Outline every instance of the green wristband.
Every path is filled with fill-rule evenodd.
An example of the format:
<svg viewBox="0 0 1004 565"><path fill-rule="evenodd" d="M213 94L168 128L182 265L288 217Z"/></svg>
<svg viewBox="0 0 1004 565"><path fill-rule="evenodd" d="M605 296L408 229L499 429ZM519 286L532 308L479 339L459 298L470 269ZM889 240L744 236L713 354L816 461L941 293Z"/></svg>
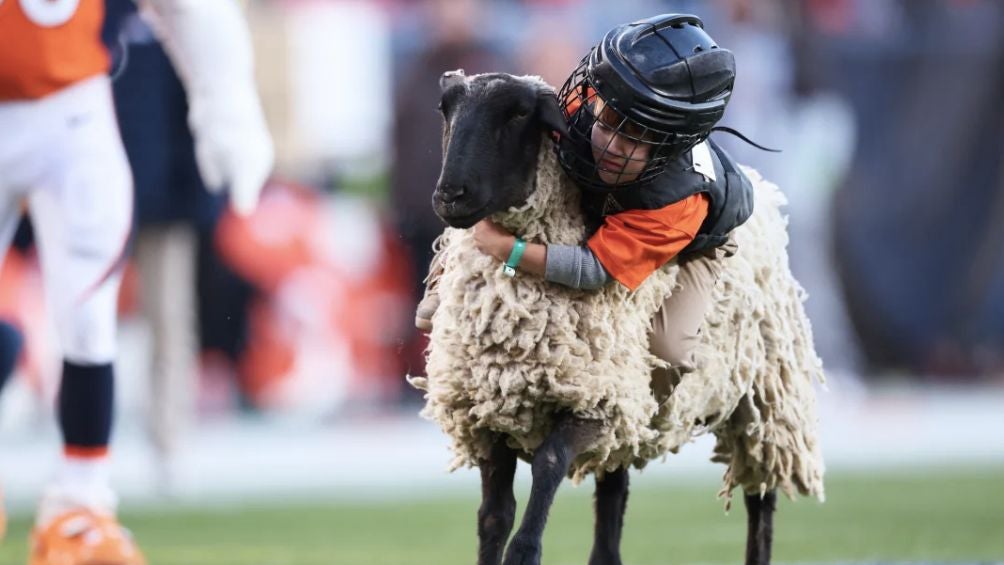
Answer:
<svg viewBox="0 0 1004 565"><path fill-rule="evenodd" d="M516 269L520 263L526 247L526 242L518 237L515 240L512 250L508 259L502 269L504 274L510 277L514 277L516 273Z"/></svg>

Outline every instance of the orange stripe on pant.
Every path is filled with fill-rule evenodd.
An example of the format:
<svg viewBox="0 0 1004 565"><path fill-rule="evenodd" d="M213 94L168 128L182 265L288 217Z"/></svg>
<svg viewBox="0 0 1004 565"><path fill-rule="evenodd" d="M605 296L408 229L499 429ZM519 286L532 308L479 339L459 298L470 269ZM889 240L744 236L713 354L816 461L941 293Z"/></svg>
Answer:
<svg viewBox="0 0 1004 565"><path fill-rule="evenodd" d="M66 457L80 459L95 459L107 457L109 453L109 449L107 446L95 447L72 446L68 445L64 447L64 454Z"/></svg>

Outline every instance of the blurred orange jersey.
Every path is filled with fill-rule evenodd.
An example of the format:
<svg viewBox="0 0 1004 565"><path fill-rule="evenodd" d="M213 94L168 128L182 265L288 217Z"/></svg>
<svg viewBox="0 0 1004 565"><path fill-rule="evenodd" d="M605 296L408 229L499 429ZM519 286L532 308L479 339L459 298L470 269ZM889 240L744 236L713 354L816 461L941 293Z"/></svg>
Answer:
<svg viewBox="0 0 1004 565"><path fill-rule="evenodd" d="M100 36L104 15L104 0L0 0L0 101L35 99L45 96L84 79L106 72L109 66L109 58Z"/></svg>

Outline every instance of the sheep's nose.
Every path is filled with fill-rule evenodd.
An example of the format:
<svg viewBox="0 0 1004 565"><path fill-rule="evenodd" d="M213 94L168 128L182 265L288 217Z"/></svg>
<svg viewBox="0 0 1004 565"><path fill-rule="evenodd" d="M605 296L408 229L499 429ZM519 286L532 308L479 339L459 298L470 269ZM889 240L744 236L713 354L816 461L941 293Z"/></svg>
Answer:
<svg viewBox="0 0 1004 565"><path fill-rule="evenodd" d="M443 183L438 186L437 188L440 200L445 203L452 203L454 202L466 194L467 190L465 185L461 184Z"/></svg>

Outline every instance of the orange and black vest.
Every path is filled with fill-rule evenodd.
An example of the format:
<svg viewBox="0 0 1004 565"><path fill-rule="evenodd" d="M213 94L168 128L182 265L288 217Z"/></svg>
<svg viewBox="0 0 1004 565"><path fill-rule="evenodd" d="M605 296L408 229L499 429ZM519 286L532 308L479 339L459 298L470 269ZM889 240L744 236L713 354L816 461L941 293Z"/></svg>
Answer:
<svg viewBox="0 0 1004 565"><path fill-rule="evenodd" d="M703 175L693 170L691 154L688 152L666 165L666 170L647 183L603 192L582 190L582 207L593 232L601 225L605 216L627 210L653 210L660 209L698 193L706 193L710 200L708 214L695 238L681 253L703 250L720 246L727 242L730 232L745 222L752 214L754 199L752 184L728 154L714 141L708 140L715 171L716 180L709 180Z"/></svg>

